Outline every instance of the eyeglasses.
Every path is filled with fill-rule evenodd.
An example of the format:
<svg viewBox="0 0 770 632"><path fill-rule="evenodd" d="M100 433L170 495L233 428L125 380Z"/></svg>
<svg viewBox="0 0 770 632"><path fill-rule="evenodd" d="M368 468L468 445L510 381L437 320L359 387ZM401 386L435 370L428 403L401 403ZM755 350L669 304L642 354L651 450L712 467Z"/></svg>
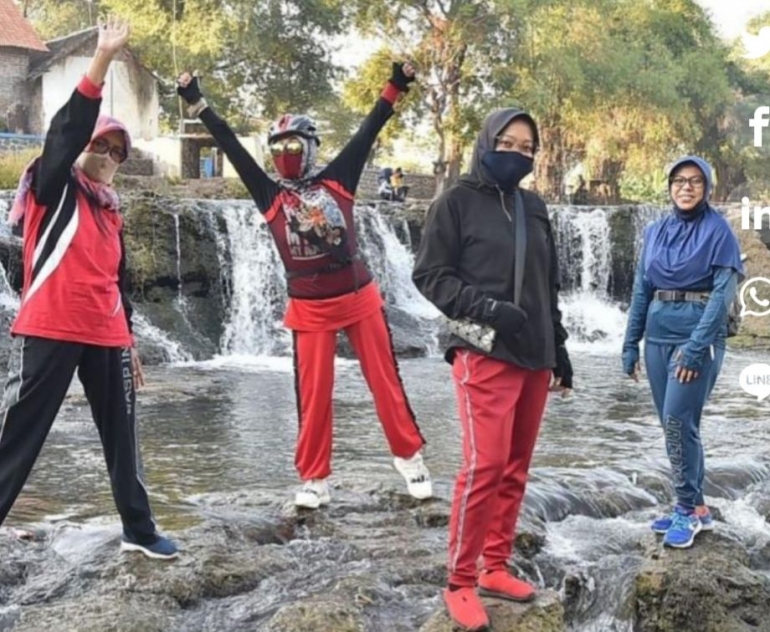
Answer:
<svg viewBox="0 0 770 632"><path fill-rule="evenodd" d="M119 164L125 162L128 156L127 152L123 146L112 146L103 136L95 139L90 143L89 150L91 152L100 155L104 155L108 154L113 161Z"/></svg>
<svg viewBox="0 0 770 632"><path fill-rule="evenodd" d="M695 176L688 178L681 176L677 176L671 180L671 184L678 189L682 188L688 183L693 189L697 189L703 187L705 183L705 178L702 176Z"/></svg>
<svg viewBox="0 0 770 632"><path fill-rule="evenodd" d="M285 141L278 141L269 145L270 151L273 156L277 156L286 153L293 155L301 154L304 150L304 144L298 139L289 139Z"/></svg>
<svg viewBox="0 0 770 632"><path fill-rule="evenodd" d="M533 142L529 141L520 142L516 139L508 136L499 136L495 138L496 150L511 151L518 152L531 157L535 155L536 148Z"/></svg>

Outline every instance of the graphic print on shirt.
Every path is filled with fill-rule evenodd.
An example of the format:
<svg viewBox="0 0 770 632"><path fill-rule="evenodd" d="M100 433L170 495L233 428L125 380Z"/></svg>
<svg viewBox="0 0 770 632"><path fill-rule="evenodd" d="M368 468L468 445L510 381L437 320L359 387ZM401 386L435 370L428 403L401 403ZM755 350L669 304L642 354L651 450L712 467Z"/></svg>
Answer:
<svg viewBox="0 0 770 632"><path fill-rule="evenodd" d="M347 226L342 212L337 202L323 186L313 189L295 193L289 196L283 204L283 209L286 219L287 240L292 258L300 260L309 260L321 258L329 254L336 255L346 248L347 236Z"/></svg>

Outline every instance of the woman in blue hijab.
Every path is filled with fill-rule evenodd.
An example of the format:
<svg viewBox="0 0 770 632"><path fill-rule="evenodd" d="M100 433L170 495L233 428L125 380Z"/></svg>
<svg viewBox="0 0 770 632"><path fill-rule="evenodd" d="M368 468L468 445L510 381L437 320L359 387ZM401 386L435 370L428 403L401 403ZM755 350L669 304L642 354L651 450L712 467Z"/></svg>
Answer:
<svg viewBox="0 0 770 632"><path fill-rule="evenodd" d="M724 358L729 309L744 275L738 242L728 223L709 203L713 183L711 166L698 156L687 156L678 160L668 173L669 190L674 206L671 213L646 228L643 248L636 275L623 350L623 371L634 380L639 380L639 342L644 337L645 365L654 403L662 425L678 501L672 513L652 522L653 532L664 534L664 544L676 548L690 547L699 531L713 529L713 521L703 497L704 455L700 434L701 413L717 378Z"/></svg>

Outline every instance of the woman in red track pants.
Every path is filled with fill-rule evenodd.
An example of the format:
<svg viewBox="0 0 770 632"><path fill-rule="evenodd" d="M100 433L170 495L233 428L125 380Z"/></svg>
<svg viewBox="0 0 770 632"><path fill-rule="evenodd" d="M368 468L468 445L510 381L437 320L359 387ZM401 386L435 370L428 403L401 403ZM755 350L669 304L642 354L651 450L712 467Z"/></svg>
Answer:
<svg viewBox="0 0 770 632"><path fill-rule="evenodd" d="M475 144L471 172L438 198L430 210L413 275L417 288L450 319L469 319L496 330L495 346L487 353L458 337L451 338L446 356L452 367L463 434L463 466L456 480L450 524L449 581L443 596L452 619L467 630L487 627L488 618L477 593L510 600L532 600L535 588L511 575L507 566L532 456L549 389L566 392L572 387L572 370L565 344L566 336L558 306L558 262L546 206L538 196L517 186L531 171L539 140L535 122L527 113L511 108L489 114ZM517 249L523 259L522 276L516 283ZM478 557L484 558L481 576L477 569Z"/></svg>
<svg viewBox="0 0 770 632"><path fill-rule="evenodd" d="M190 105L191 115L199 116L235 168L267 222L286 270L289 300L283 324L293 331L296 386L300 426L295 463L304 485L295 497L295 505L314 509L331 501L326 479L331 473L332 431L332 396L337 332L344 329L361 364L398 471L405 477L410 494L421 499L432 496L431 478L420 453L424 443L402 385L379 289L359 254L355 233L354 197L364 166L379 132L393 114L394 103L414 79L414 69L408 64L394 64L392 76L369 115L340 154L322 169L315 166L320 141L314 121L306 115L283 115L271 127L268 138L279 181L272 180L245 150L227 124L205 103L196 78L186 73L179 80L178 94Z"/></svg>

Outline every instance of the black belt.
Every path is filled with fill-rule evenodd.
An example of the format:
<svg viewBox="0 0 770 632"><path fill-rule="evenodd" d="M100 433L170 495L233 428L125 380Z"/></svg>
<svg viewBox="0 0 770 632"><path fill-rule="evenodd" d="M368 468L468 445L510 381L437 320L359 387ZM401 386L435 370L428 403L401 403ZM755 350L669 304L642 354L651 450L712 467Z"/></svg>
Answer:
<svg viewBox="0 0 770 632"><path fill-rule="evenodd" d="M711 292L705 291L688 291L666 290L656 290L654 293L654 298L659 301L670 302L706 302L709 298Z"/></svg>

